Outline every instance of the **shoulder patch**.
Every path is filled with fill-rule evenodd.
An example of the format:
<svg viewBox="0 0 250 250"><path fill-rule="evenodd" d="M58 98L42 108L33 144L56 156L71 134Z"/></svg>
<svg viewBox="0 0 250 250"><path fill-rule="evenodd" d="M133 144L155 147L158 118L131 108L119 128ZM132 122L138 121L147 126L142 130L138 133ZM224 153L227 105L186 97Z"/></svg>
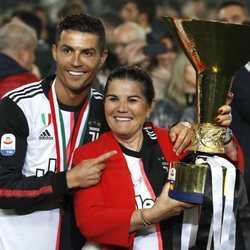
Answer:
<svg viewBox="0 0 250 250"><path fill-rule="evenodd" d="M16 147L16 139L14 135L12 134L4 134L3 136L2 134L1 141L0 151L1 155L6 156L11 156L15 153Z"/></svg>

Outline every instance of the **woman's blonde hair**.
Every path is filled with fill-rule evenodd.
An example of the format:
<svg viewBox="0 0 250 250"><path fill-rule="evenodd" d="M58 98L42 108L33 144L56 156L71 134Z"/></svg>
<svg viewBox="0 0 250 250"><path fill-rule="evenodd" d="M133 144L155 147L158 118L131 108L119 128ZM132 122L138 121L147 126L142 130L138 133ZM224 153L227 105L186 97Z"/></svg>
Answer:
<svg viewBox="0 0 250 250"><path fill-rule="evenodd" d="M171 71L171 78L169 82L168 88L166 90L165 96L171 99L177 103L182 107L184 107L186 103L185 92L184 84L186 80L185 79L185 71L187 66L191 64L189 60L183 52L180 52L176 57L173 63Z"/></svg>

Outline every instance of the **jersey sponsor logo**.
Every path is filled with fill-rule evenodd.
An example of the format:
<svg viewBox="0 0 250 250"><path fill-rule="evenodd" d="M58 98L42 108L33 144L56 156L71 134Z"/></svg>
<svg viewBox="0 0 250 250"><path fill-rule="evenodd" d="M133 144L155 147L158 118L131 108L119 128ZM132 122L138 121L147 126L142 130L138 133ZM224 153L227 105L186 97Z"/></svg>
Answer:
<svg viewBox="0 0 250 250"><path fill-rule="evenodd" d="M50 125L52 120L51 117L52 117L50 113L42 113L41 116L42 123L46 126L49 126Z"/></svg>
<svg viewBox="0 0 250 250"><path fill-rule="evenodd" d="M150 208L154 205L155 201L155 200L151 198L147 198L143 199L141 195L136 195L135 197L136 203L136 207L137 209Z"/></svg>
<svg viewBox="0 0 250 250"><path fill-rule="evenodd" d="M39 139L40 140L53 140L53 138L47 129L45 129L45 131L40 134Z"/></svg>
<svg viewBox="0 0 250 250"><path fill-rule="evenodd" d="M0 152L3 156L10 156L14 154L16 150L16 139L14 135L12 134L6 134L2 135L1 139L1 143Z"/></svg>

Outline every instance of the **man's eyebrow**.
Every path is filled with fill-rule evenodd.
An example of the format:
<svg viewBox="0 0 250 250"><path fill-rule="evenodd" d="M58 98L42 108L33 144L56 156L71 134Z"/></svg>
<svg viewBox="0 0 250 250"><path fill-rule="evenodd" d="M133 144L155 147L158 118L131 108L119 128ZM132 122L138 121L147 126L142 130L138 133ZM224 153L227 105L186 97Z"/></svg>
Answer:
<svg viewBox="0 0 250 250"><path fill-rule="evenodd" d="M76 50L78 48L75 48L69 45L65 44L61 44L60 48L61 47L64 47L72 50ZM83 51L89 50L96 51L96 49L92 47L87 47L89 48L80 48L82 52Z"/></svg>

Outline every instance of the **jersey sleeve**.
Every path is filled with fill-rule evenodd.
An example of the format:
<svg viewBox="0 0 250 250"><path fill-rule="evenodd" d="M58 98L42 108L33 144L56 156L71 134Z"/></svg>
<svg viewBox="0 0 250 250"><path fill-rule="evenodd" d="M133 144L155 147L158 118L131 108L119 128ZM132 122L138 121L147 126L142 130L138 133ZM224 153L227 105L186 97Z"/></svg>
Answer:
<svg viewBox="0 0 250 250"><path fill-rule="evenodd" d="M0 151L0 208L5 209L22 209L41 205L45 203L56 201L63 195L69 193L66 181L66 172L56 173L49 171L42 177L31 176L27 177L23 175L22 170L23 167L27 149L27 138L29 134L29 130L26 118L20 107L7 97L4 97L0 102L0 136L1 140Z"/></svg>

